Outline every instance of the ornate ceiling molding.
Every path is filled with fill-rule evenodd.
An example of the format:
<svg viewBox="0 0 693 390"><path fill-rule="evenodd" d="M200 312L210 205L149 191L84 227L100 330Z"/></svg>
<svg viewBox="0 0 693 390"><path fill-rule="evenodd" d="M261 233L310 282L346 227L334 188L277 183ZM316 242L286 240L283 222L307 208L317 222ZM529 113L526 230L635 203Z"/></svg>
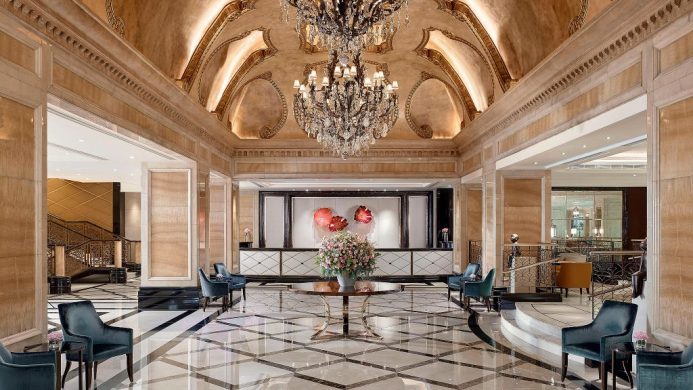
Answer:
<svg viewBox="0 0 693 390"><path fill-rule="evenodd" d="M580 29L584 24L587 13L589 6L589 0L581 0L580 9L577 14L570 22L568 27L569 35L572 35Z"/></svg>
<svg viewBox="0 0 693 390"><path fill-rule="evenodd" d="M221 119L231 103L231 98L235 93L241 80L245 77L250 70L268 58L279 52L269 39L270 29L260 28L259 29L248 31L241 35L246 36L254 31L263 31L263 39L267 48L252 52L235 73L224 90L219 102L216 107L212 112L220 119ZM219 48L224 47L223 43L208 57L211 59ZM206 105L207 96L202 104ZM231 40L236 40L241 38L236 37ZM200 100L202 103L202 96Z"/></svg>
<svg viewBox="0 0 693 390"><path fill-rule="evenodd" d="M300 32L298 33L300 42L299 43L299 49L303 51L308 54L321 53L326 53L327 49L311 43L307 41L306 32L306 28L302 28ZM392 45L393 38L397 31L396 30L393 32L388 34L385 40L381 44L377 45L370 45L366 47L365 51L368 53L379 54L383 54L393 50L393 43Z"/></svg>
<svg viewBox="0 0 693 390"><path fill-rule="evenodd" d="M326 151L321 149L301 150L271 149L234 149L233 158L257 158L261 159L270 158L326 158L334 161L334 154L330 151ZM391 149L387 150L371 149L361 158L445 158L458 159L459 153L455 150L446 149L436 150L419 150L405 149L395 150Z"/></svg>
<svg viewBox="0 0 693 390"><path fill-rule="evenodd" d="M168 117L177 124L192 131L195 136L209 145L213 145L226 155L231 154L231 149L225 146L203 128L197 126L149 88L139 83L137 79L115 64L109 58L87 43L57 19L25 0L3 0L2 4L8 11L40 32L52 42L70 52L77 58L81 58L88 64L123 88Z"/></svg>
<svg viewBox="0 0 693 390"><path fill-rule="evenodd" d="M471 9L466 4L456 0L436 0L439 9L450 14L467 24L485 48L489 56L492 60L493 68L497 77L500 82L501 88L505 93L516 81L512 78L502 57L498 49L488 33Z"/></svg>
<svg viewBox="0 0 693 390"><path fill-rule="evenodd" d="M445 35L448 38L461 43L469 47L480 57L491 77L498 76L494 71L484 55L474 44L443 29L433 27L429 27L423 30L422 40L415 50L415 52L419 55L429 59L425 46L427 45L430 38L431 31L438 31ZM491 95L486 97L488 101L488 107L494 102L495 90L495 85L492 81L492 88ZM458 79L459 76L446 59L447 65L449 69L442 68L447 74L449 70L454 73ZM497 79L500 85L504 84L502 80ZM475 107L473 104L468 108ZM463 86L465 91L466 91L466 87ZM462 82L460 78L460 83Z"/></svg>
<svg viewBox="0 0 693 390"><path fill-rule="evenodd" d="M203 37L197 45L182 75L178 81L181 82L183 89L189 92L195 79L195 76L198 72L204 54L215 38L227 23L231 23L239 17L254 8L255 0L235 0L226 5L204 33Z"/></svg>
<svg viewBox="0 0 693 390"><path fill-rule="evenodd" d="M281 109L282 115L279 121L275 125L270 128L269 126L264 126L261 130L259 135L261 139L269 139L275 136L283 127L286 121L288 114L288 105L285 97L276 83L272 78L272 72L266 72L252 78L243 84L237 91L240 91L252 81L260 79L268 81L277 93L280 98L282 106ZM232 101L236 99L237 92L235 92Z"/></svg>
<svg viewBox="0 0 693 390"><path fill-rule="evenodd" d="M548 87L494 125L483 134L488 137L492 137L499 132L529 113L540 107L555 96L582 80L627 51L653 35L674 20L693 9L693 0L671 0L627 31L618 38L600 49L594 51L592 55L576 64L572 69L554 82ZM469 141L476 142L478 137Z"/></svg>
<svg viewBox="0 0 693 390"><path fill-rule="evenodd" d="M418 46L416 50L417 54L427 59L442 69L447 76L452 80L455 86L454 91L460 96L464 106L465 113L470 120L474 120L481 112L477 110L475 105L468 90L459 76L441 52L432 49L428 49Z"/></svg>
<svg viewBox="0 0 693 390"><path fill-rule="evenodd" d="M116 15L113 5L113 0L105 0L105 4L107 19L111 27L122 37L124 37L124 22L122 18Z"/></svg>
<svg viewBox="0 0 693 390"><path fill-rule="evenodd" d="M433 129L428 125L419 126L414 120L411 114L411 104L416 91L424 81L431 79L435 79L443 83L448 88L454 92L457 98L461 101L461 98L455 89L448 83L440 78L426 72L422 72L421 77L413 87L409 94L405 104L405 117L410 128L420 137L425 139L429 139L433 137ZM460 124L460 130L463 126L463 120Z"/></svg>

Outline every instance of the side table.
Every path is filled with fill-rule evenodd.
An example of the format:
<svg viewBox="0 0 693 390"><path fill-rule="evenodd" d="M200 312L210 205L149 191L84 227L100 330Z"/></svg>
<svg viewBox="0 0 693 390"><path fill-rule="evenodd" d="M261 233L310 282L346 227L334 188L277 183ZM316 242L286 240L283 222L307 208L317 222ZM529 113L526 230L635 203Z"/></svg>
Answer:
<svg viewBox="0 0 693 390"><path fill-rule="evenodd" d="M612 349L612 388L616 390L616 373L617 363L620 362L629 382L631 389L633 388L633 376L631 371L632 367L626 365L626 361L632 362L632 356L641 351L654 352L669 352L669 349L655 344L647 343L642 349L636 349L634 342L627 342L625 343L616 344Z"/></svg>
<svg viewBox="0 0 693 390"><path fill-rule="evenodd" d="M61 354L78 354L78 380L79 390L83 389L82 385L83 381L82 376L82 370L83 356L86 345L80 342L63 342L59 349L52 349L50 343L45 343L28 346L24 348L24 352L43 352L54 351L56 355L56 390L60 390L62 387L61 373L62 369L62 363Z"/></svg>

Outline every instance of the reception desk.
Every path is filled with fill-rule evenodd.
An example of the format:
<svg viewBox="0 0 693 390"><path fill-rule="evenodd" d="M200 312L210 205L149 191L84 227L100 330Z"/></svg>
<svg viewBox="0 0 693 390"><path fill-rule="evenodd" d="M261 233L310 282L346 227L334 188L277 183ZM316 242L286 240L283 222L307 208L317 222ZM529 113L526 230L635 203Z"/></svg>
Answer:
<svg viewBox="0 0 693 390"><path fill-rule="evenodd" d="M280 277L297 277L320 276L320 269L315 260L319 249L290 249L268 248L240 248L240 272L247 276ZM435 276L450 275L453 270L453 251L449 249L376 249L380 253L373 276L390 277Z"/></svg>

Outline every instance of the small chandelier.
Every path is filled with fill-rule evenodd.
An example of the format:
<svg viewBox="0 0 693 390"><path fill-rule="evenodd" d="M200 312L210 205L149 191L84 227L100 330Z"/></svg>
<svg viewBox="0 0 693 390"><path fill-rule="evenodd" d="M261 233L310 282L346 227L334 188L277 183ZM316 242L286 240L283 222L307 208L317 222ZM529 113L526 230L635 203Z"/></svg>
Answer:
<svg viewBox="0 0 693 390"><path fill-rule="evenodd" d="M401 23L400 10L403 6L407 9L409 0L280 0L284 20L288 22L288 10L290 6L297 8L296 27L297 32L307 27L307 38L309 42L322 46L331 51L336 49L341 53L347 53L353 57L362 49L370 45L377 45L398 29ZM405 9L403 22L408 23L408 15Z"/></svg>
<svg viewBox="0 0 693 390"><path fill-rule="evenodd" d="M353 63L349 65L349 58L332 50L325 71L325 75L319 84L316 69L311 70L304 85L295 79L294 87L297 91L294 97L294 114L298 124L310 136L316 138L319 143L344 159L350 156L358 156L379 138L385 137L392 128L398 117L398 97L395 92L398 88L397 80L389 84L382 71L377 71L370 77L366 76L367 69L361 62L360 51L353 59Z"/></svg>

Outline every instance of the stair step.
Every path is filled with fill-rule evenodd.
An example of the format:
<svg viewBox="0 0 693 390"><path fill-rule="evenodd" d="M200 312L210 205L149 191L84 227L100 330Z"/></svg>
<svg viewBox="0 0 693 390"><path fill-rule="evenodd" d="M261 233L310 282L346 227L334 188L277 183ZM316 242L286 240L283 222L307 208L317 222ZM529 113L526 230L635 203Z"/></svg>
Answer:
<svg viewBox="0 0 693 390"><path fill-rule="evenodd" d="M516 311L504 311L501 315L501 329L503 336L511 342L513 346L530 353L539 356L548 352L556 356L557 358L561 356L562 351L561 342L561 337L546 333L538 329L532 329L528 330L518 323L516 316ZM570 359L577 362L584 363L584 359L573 355L569 355Z"/></svg>

